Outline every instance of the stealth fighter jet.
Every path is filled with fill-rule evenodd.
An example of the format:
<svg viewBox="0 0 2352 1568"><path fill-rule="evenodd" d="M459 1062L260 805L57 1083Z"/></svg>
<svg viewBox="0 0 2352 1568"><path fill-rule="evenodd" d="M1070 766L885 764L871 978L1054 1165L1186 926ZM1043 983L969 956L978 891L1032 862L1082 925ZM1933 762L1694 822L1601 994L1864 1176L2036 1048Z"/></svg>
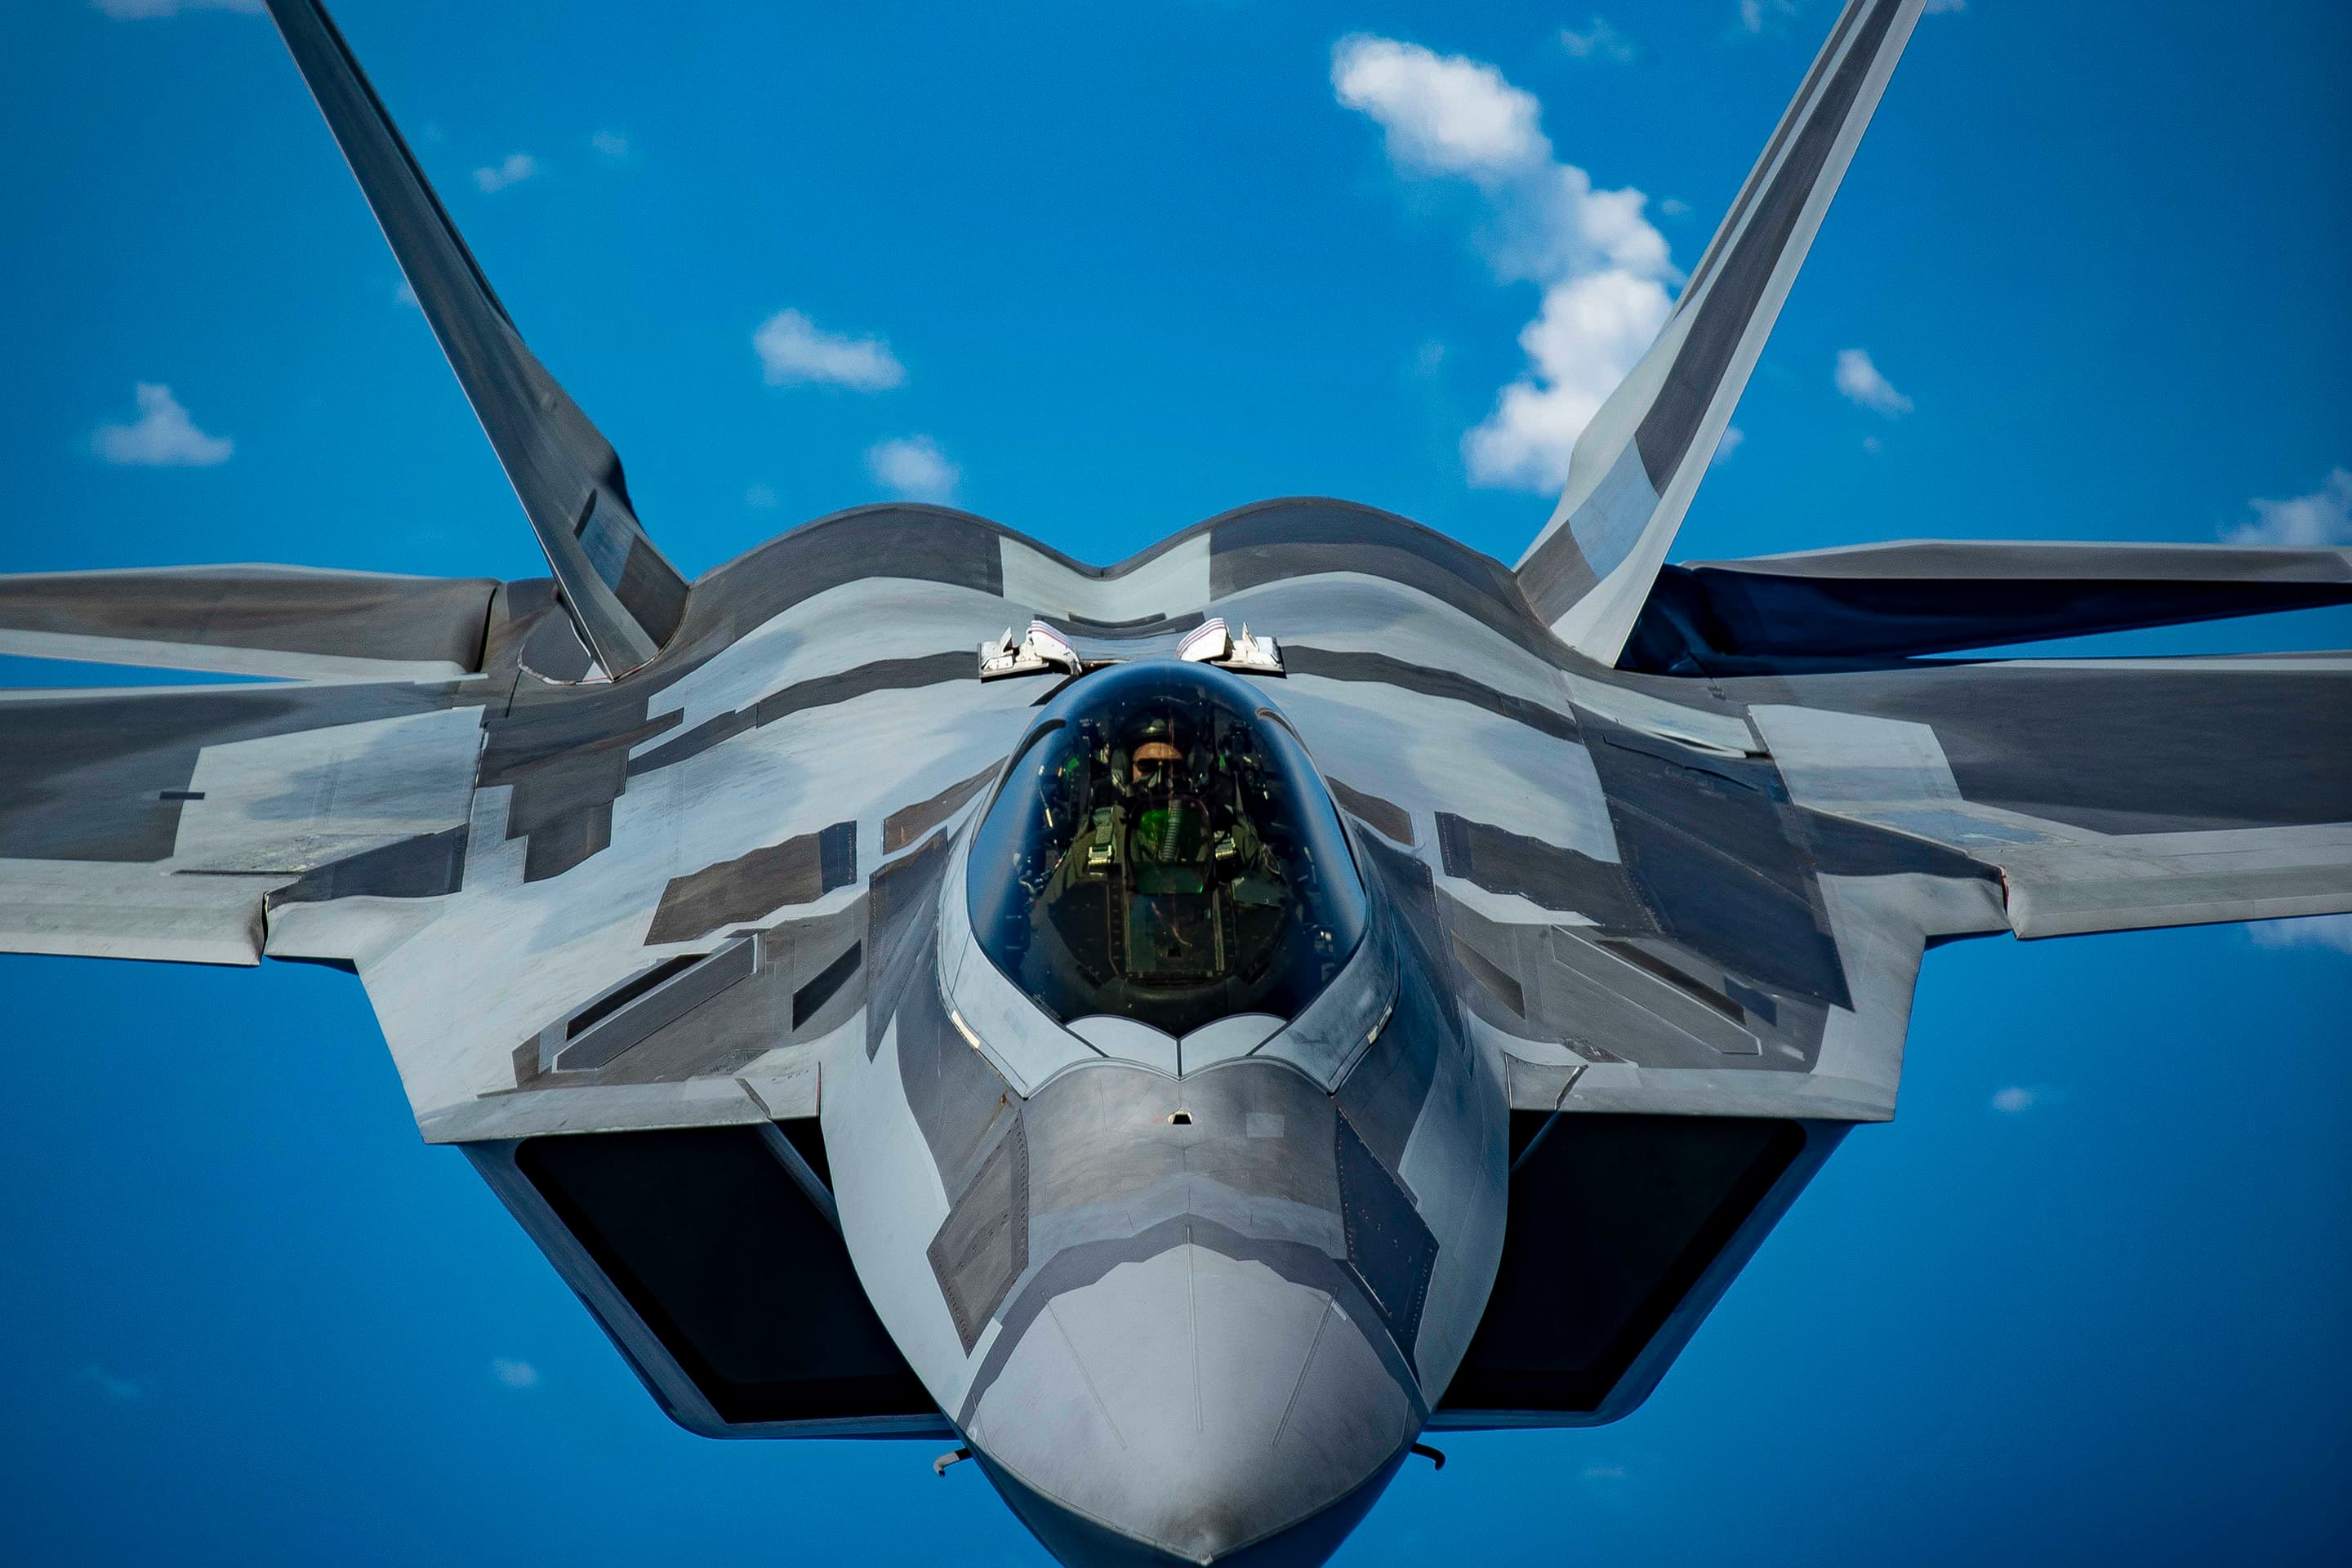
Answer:
<svg viewBox="0 0 2352 1568"><path fill-rule="evenodd" d="M1892 1116L1915 976L1935 943L2352 911L2352 658L2338 655L2122 660L1928 658L2053 637L2352 601L2345 550L1924 542L1668 565L1674 537L1924 2L1850 0L1654 345L1577 442L1565 495L1514 566L1365 505L1294 498L1240 507L1104 568L951 509L877 504L813 521L689 583L643 528L615 452L530 351L317 0L268 3L546 551L549 578L499 583L251 565L0 577L0 651L281 678L267 684L10 693L0 699L0 949L222 963L309 960L354 971L373 1005L425 1139L463 1150L677 1422L711 1436L925 1436L968 1452L1045 1547L1069 1564L1321 1563L1429 1432L1608 1423L1641 1403L1745 1259L1851 1126Z"/></svg>

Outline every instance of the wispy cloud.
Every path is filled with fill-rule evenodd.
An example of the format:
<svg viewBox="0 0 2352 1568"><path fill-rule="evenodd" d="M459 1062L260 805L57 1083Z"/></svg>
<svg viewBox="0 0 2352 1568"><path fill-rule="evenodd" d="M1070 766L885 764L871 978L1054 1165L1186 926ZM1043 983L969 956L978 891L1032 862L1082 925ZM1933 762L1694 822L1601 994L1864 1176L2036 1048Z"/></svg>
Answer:
<svg viewBox="0 0 2352 1568"><path fill-rule="evenodd" d="M901 499L942 501L951 499L961 480L961 470L929 436L919 436L882 440L866 449L865 459L869 475L879 484Z"/></svg>
<svg viewBox="0 0 2352 1568"><path fill-rule="evenodd" d="M534 1387L541 1381L540 1372L530 1362L506 1358L494 1358L489 1366L490 1374L496 1381L511 1389L523 1390Z"/></svg>
<svg viewBox="0 0 2352 1568"><path fill-rule="evenodd" d="M745 507L754 510L773 510L780 504L778 494L770 484L763 482L754 482L747 486L743 500Z"/></svg>
<svg viewBox="0 0 2352 1568"><path fill-rule="evenodd" d="M1637 58L1639 51L1632 42L1605 18L1596 15L1591 18L1585 30L1562 27L1559 36L1560 45L1572 58L1628 64Z"/></svg>
<svg viewBox="0 0 2352 1568"><path fill-rule="evenodd" d="M2279 949L2305 946L2315 946L2352 954L2352 914L2336 914L2252 922L2246 927L2250 939L2258 946Z"/></svg>
<svg viewBox="0 0 2352 1568"><path fill-rule="evenodd" d="M478 168L473 172L473 178L478 187L486 194L494 194L532 178L540 173L540 165L534 156L527 153L519 152L509 154L497 165Z"/></svg>
<svg viewBox="0 0 2352 1568"><path fill-rule="evenodd" d="M1383 37L1359 36L1342 40L1333 53L1332 80L1338 101L1381 125L1391 163L1407 177L1457 177L1472 182L1486 200L1493 222L1482 237L1491 265L1502 280L1536 282L1544 289L1539 315L1519 333L1528 368L1499 394L1492 415L1463 438L1465 462L1474 483L1554 492L1562 485L1575 438L1652 341L1671 309L1666 284L1675 279L1664 237L1644 216L1645 195L1638 190L1597 191L1585 170L1559 161L1541 126L1538 101L1487 63Z"/></svg>
<svg viewBox="0 0 2352 1568"><path fill-rule="evenodd" d="M1990 1110L2003 1116L2017 1117L2034 1110L2057 1107L2067 1099L2067 1090L2054 1086L2012 1084L2000 1089L1990 1096L1988 1103Z"/></svg>
<svg viewBox="0 0 2352 1568"><path fill-rule="evenodd" d="M144 1384L121 1376L99 1365L88 1364L82 1368L82 1375L105 1396L117 1402L127 1403L142 1398L147 1391Z"/></svg>
<svg viewBox="0 0 2352 1568"><path fill-rule="evenodd" d="M420 302L411 283L404 277L396 282L392 294L394 302L413 308L420 308Z"/></svg>
<svg viewBox="0 0 2352 1568"><path fill-rule="evenodd" d="M1968 8L1968 0L1927 0L1923 14L1929 15L1963 12Z"/></svg>
<svg viewBox="0 0 2352 1568"><path fill-rule="evenodd" d="M2282 500L2256 499L2250 502L2256 520L2230 531L2225 538L2231 543L2314 547L2352 545L2352 472L2337 467L2332 469L2317 492Z"/></svg>
<svg viewBox="0 0 2352 1568"><path fill-rule="evenodd" d="M1668 197L1659 201L1659 210L1664 216L1672 217L1685 216L1691 211L1689 204L1678 198Z"/></svg>
<svg viewBox="0 0 2352 1568"><path fill-rule="evenodd" d="M876 337L855 337L825 331L797 309L784 309L762 322L753 333L752 345L762 364L764 378L770 385L833 384L866 392L877 392L902 385L908 374L885 341Z"/></svg>
<svg viewBox="0 0 2352 1568"><path fill-rule="evenodd" d="M627 159L632 152L631 141L625 133L607 129L596 132L588 139L591 149L601 156L616 162Z"/></svg>
<svg viewBox="0 0 2352 1568"><path fill-rule="evenodd" d="M1746 440L1744 430L1735 425L1727 425L1710 460L1710 467L1718 466L1728 460Z"/></svg>
<svg viewBox="0 0 2352 1568"><path fill-rule="evenodd" d="M199 429L166 384L137 384L133 394L141 415L132 424L101 424L91 439L92 451L106 462L124 466L160 467L211 467L227 461L234 452L233 439L209 435Z"/></svg>
<svg viewBox="0 0 2352 1568"><path fill-rule="evenodd" d="M1874 364L1870 355L1860 348L1841 350L1836 357L1833 378L1836 389L1853 403L1893 418L1914 411L1913 400L1896 390Z"/></svg>
<svg viewBox="0 0 2352 1568"><path fill-rule="evenodd" d="M1737 16L1739 31L1751 35L1759 35L1795 16L1798 8L1795 0L1738 0Z"/></svg>
<svg viewBox="0 0 2352 1568"><path fill-rule="evenodd" d="M261 0L91 0L92 7L112 19L128 20L171 16L184 12L209 10L258 15L265 9Z"/></svg>

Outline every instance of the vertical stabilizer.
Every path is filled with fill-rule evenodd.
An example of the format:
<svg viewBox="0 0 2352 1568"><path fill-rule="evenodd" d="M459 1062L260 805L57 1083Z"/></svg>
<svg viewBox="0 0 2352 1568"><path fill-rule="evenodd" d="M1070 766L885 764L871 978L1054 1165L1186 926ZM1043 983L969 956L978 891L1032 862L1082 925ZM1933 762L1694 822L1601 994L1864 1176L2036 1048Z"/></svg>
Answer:
<svg viewBox="0 0 2352 1568"><path fill-rule="evenodd" d="M1770 330L1926 0L1851 0L1654 342L1575 444L1565 492L1547 526L1517 565L1520 584L1540 616L1563 640L1604 665L1616 662Z"/></svg>
<svg viewBox="0 0 2352 1568"><path fill-rule="evenodd" d="M647 539L629 503L620 461L609 443L528 350L323 6L315 0L268 0L269 10L325 117L531 522L583 639L606 670L616 677L645 664L667 643L683 616L688 584Z"/></svg>

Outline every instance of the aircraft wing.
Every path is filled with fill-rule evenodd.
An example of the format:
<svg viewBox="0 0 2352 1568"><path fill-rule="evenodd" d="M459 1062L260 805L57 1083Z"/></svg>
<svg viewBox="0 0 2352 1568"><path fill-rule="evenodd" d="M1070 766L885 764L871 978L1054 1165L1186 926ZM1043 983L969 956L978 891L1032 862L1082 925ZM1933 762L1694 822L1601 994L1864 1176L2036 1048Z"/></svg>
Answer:
<svg viewBox="0 0 2352 1568"><path fill-rule="evenodd" d="M1725 684L1755 699L1748 712L1770 747L1792 799L1809 809L1945 847L2000 873L2009 926L2022 938L2352 910L2352 654L2130 660L2023 659L1888 671L1812 674Z"/></svg>
<svg viewBox="0 0 2352 1568"><path fill-rule="evenodd" d="M814 1111L807 1047L863 1004L870 893L967 807L1027 721L1040 682L979 683L976 647L1004 626L1004 601L943 582L873 575L871 517L801 530L751 605L722 571L684 650L620 683L567 682L532 670L586 661L546 582L497 584L254 568L0 578L0 643L42 651L334 679L212 686L0 693L0 950L248 964L270 955L349 966L364 982L423 1128L435 1140L522 1136L533 1131L760 1121ZM839 578L795 569L815 549ZM436 679L349 679L423 667Z"/></svg>

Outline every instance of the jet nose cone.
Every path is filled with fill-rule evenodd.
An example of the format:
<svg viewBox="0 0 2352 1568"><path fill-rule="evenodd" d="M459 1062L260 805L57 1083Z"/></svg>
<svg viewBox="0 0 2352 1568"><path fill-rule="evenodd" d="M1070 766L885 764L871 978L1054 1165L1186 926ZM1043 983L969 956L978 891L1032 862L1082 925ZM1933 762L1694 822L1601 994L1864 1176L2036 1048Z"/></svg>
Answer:
<svg viewBox="0 0 2352 1568"><path fill-rule="evenodd" d="M992 1481L1050 1551L1074 1568L1212 1563L1302 1568L1324 1562L1381 1492L1418 1429L1413 1403L1361 1328L1329 1295L1286 1279L1269 1267L1186 1242L1055 1297L1033 1317L975 1406L967 1433Z"/></svg>

